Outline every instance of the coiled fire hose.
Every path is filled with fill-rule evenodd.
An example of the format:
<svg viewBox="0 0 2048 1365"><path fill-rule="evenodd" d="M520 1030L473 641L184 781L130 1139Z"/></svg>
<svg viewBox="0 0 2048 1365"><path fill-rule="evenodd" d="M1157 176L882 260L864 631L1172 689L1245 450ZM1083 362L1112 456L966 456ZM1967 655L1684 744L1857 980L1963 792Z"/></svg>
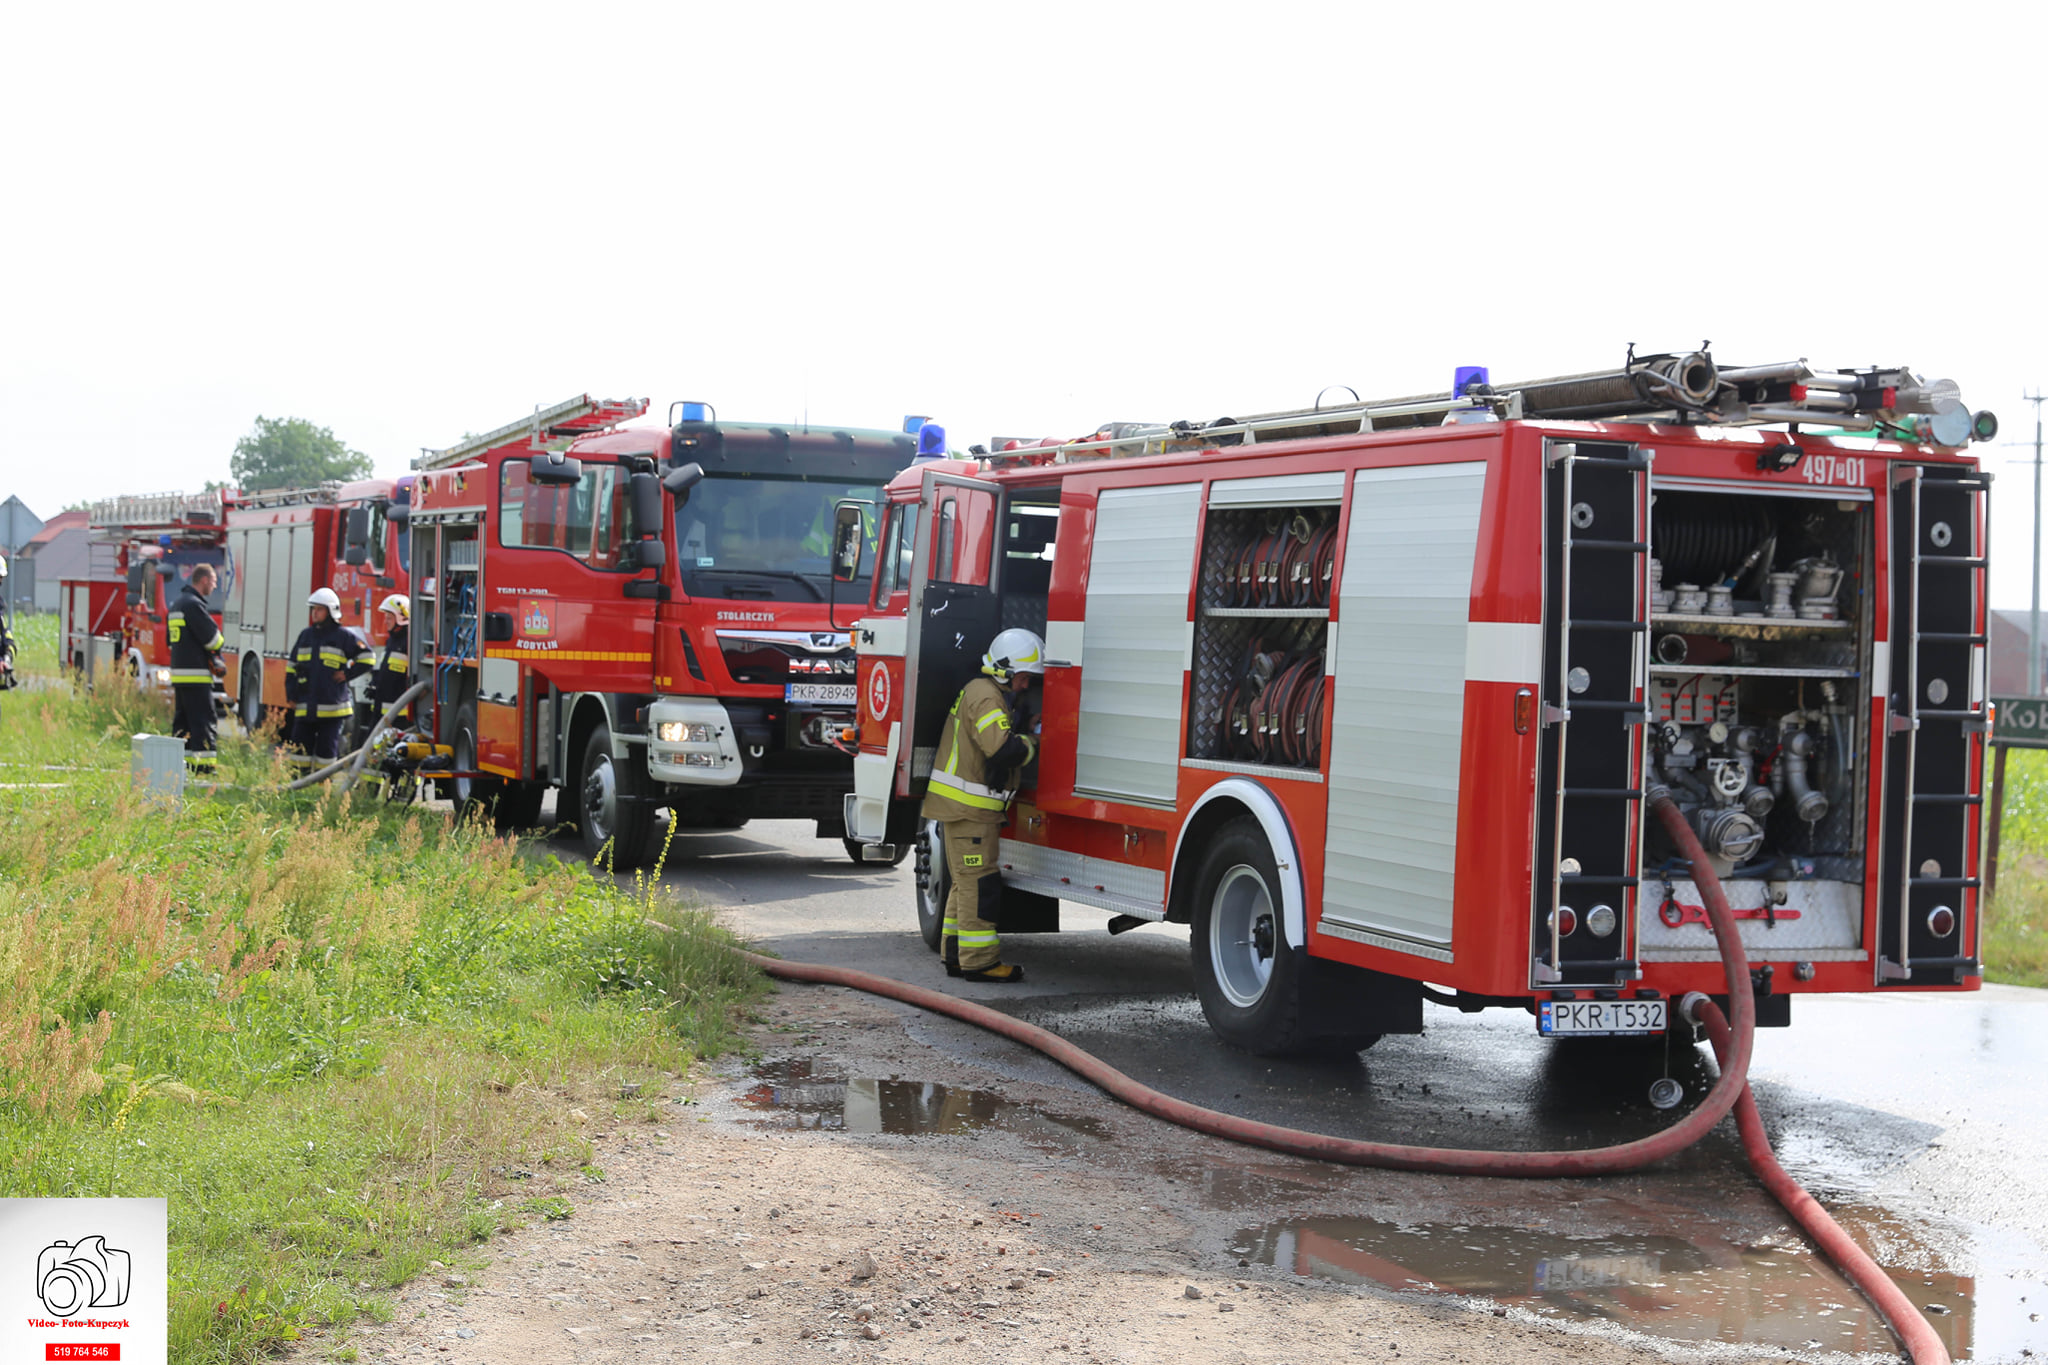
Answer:
<svg viewBox="0 0 2048 1365"><path fill-rule="evenodd" d="M1278 1126L1197 1106L1154 1090L1045 1029L969 1001L869 973L743 954L749 963L777 979L858 989L962 1020L1035 1049L1124 1103L1176 1125L1257 1147L1343 1164L1436 1173L1525 1178L1583 1177L1633 1171L1695 1144L1733 1110L1747 1153L1764 1185L1879 1311L1906 1347L1914 1365L1950 1365L1950 1357L1928 1323L1874 1263L1773 1158L1746 1081L1755 1025L1755 1006L1747 961L1726 895L1691 827L1668 797L1654 794L1649 802L1666 832L1689 860L1720 949L1733 1021L1707 996L1693 992L1680 1003L1681 1013L1707 1027L1722 1074L1691 1114L1660 1134L1608 1147L1562 1152L1509 1152L1423 1147L1349 1139Z"/></svg>
<svg viewBox="0 0 2048 1365"><path fill-rule="evenodd" d="M421 681L410 688L388 707L359 748L343 755L315 771L303 775L287 784L286 791L300 790L327 780L346 768L350 770L340 789L345 792L355 781L373 746L393 718L429 686L429 681Z"/></svg>

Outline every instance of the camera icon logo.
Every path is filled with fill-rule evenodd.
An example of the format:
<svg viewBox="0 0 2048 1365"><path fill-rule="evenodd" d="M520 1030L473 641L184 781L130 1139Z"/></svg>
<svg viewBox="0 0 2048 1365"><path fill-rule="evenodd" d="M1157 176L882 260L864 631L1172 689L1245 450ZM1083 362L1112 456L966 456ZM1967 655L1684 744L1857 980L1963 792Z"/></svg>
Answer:
<svg viewBox="0 0 2048 1365"><path fill-rule="evenodd" d="M130 1288L130 1253L106 1246L103 1236L88 1236L72 1244L56 1241L38 1253L36 1289L48 1312L64 1318L89 1308L118 1307L126 1303Z"/></svg>

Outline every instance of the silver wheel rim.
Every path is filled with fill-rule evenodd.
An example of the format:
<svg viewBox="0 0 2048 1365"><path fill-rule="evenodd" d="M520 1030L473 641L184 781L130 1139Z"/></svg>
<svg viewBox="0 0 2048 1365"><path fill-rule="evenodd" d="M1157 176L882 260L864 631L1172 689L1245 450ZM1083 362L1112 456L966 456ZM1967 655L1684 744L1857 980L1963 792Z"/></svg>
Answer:
<svg viewBox="0 0 2048 1365"><path fill-rule="evenodd" d="M616 779L610 754L602 754L585 777L583 788L584 818L596 840L601 844L612 837L616 812Z"/></svg>
<svg viewBox="0 0 2048 1365"><path fill-rule="evenodd" d="M453 763L457 771L470 772L475 770L475 747L473 738L467 730L458 732L454 746ZM472 778L462 777L454 780L453 785L454 802L458 805L466 804L473 797L474 783Z"/></svg>
<svg viewBox="0 0 2048 1365"><path fill-rule="evenodd" d="M1212 899L1209 949L1218 984L1229 1002L1240 1008L1257 1006L1267 991L1273 968L1277 926L1273 903L1263 874L1249 865L1239 864L1226 871Z"/></svg>
<svg viewBox="0 0 2048 1365"><path fill-rule="evenodd" d="M933 895L941 878L949 875L942 850L942 838L934 822L927 827L926 836L930 870L925 885L918 890L921 908L929 921L935 924L942 924L944 913L944 898Z"/></svg>

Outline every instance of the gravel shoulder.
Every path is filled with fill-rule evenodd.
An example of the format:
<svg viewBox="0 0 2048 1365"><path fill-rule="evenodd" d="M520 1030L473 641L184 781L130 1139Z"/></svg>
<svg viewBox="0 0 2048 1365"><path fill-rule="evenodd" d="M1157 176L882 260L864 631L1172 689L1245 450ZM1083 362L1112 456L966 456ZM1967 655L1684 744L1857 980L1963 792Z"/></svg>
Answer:
<svg viewBox="0 0 2048 1365"><path fill-rule="evenodd" d="M913 1105L972 1131L919 1136L847 1131L830 1107L761 1108L775 1092L736 1060L676 1083L669 1118L653 1124L592 1120L593 1163L606 1177L573 1195L574 1215L496 1238L473 1266L433 1271L399 1293L396 1319L305 1344L300 1354L317 1358L353 1348L361 1359L435 1359L493 1365L546 1361L631 1362L724 1357L779 1360L843 1353L913 1361L1011 1360L1297 1362L1343 1359L1453 1362L1535 1358L1590 1364L1671 1359L1673 1351L1583 1334L1481 1301L1415 1297L1303 1278L1236 1255L1237 1232L1303 1196L1428 1215L1441 1181L1373 1172L1339 1172L1346 1196L1325 1169L1171 1129L1060 1078L998 1080L932 1043L930 1020L841 989L784 987L767 1003L753 1040L761 1058L779 1064L783 1098L807 1094L804 1078L870 1077L886 1083L861 1092L887 1107L914 1089ZM1561 1190L1560 1217L1579 1202Z"/></svg>

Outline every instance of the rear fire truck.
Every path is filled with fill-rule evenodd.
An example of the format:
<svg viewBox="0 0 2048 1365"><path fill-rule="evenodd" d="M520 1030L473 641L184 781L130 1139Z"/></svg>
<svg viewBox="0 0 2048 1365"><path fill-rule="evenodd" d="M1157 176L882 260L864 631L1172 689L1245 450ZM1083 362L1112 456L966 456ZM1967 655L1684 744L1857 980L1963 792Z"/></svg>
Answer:
<svg viewBox="0 0 2048 1365"><path fill-rule="evenodd" d="M821 837L845 837L842 802L853 786L844 733L854 724L854 656L845 624L834 625L828 559L836 507L847 500L878 506L883 486L914 459L917 441L898 432L720 422L706 404L677 404L665 428L619 427L647 411L647 400L599 401L583 396L422 459L410 518L414 679L432 682L425 708L431 739L452 749L446 785L457 799L490 801L503 828L532 824L547 788L558 789L557 818L575 823L585 851L627 869L653 856L656 812L666 806L677 827L737 828L751 818L812 818ZM903 852L847 842L850 857L899 859ZM839 612L847 624L866 595L864 582Z"/></svg>
<svg viewBox="0 0 2048 1365"><path fill-rule="evenodd" d="M96 578L104 556L112 558L108 568L125 583L125 609L112 630L106 630L105 593L95 594L87 583L65 594L63 630L66 640L91 643L69 646L73 663L92 676L120 666L146 687L169 695L168 609L198 564L210 564L218 571L216 587L207 604L217 620L235 581L224 547L224 497L220 490L196 494L174 493L124 496L101 501L89 508L88 525Z"/></svg>
<svg viewBox="0 0 2048 1365"><path fill-rule="evenodd" d="M285 707L289 651L309 619L307 599L319 587L332 587L341 603L339 622L360 632L368 643L381 648L385 633L375 605L392 592L407 593L406 562L410 547L402 531L413 479L409 476L237 495L229 503L225 541L237 575L223 615L228 700L250 732Z"/></svg>
<svg viewBox="0 0 2048 1365"><path fill-rule="evenodd" d="M1698 890L1647 805L1668 790L1724 879L1752 963L1761 1022L1783 1025L1798 992L1976 987L1984 688L1987 476L1963 448L1997 424L1904 370L1819 371L1803 362L1729 369L1697 354L1630 360L1618 371L1495 388L1468 371L1448 394L1203 424L1115 425L1076 443L1008 444L983 460L926 463L891 482L867 615L857 624L862 702L851 837L918 843L920 927L937 948L947 863L917 814L945 714L998 629L1027 626L1046 638L1040 755L1011 809L1000 850L1004 933L1057 929L1059 901L1107 910L1112 933L1162 919L1191 925L1193 970L1205 1016L1222 1037L1258 1052L1363 1048L1387 1033L1421 1031L1421 1003L1529 1008L1545 1033L1661 1033L1673 997L1727 989Z"/></svg>

